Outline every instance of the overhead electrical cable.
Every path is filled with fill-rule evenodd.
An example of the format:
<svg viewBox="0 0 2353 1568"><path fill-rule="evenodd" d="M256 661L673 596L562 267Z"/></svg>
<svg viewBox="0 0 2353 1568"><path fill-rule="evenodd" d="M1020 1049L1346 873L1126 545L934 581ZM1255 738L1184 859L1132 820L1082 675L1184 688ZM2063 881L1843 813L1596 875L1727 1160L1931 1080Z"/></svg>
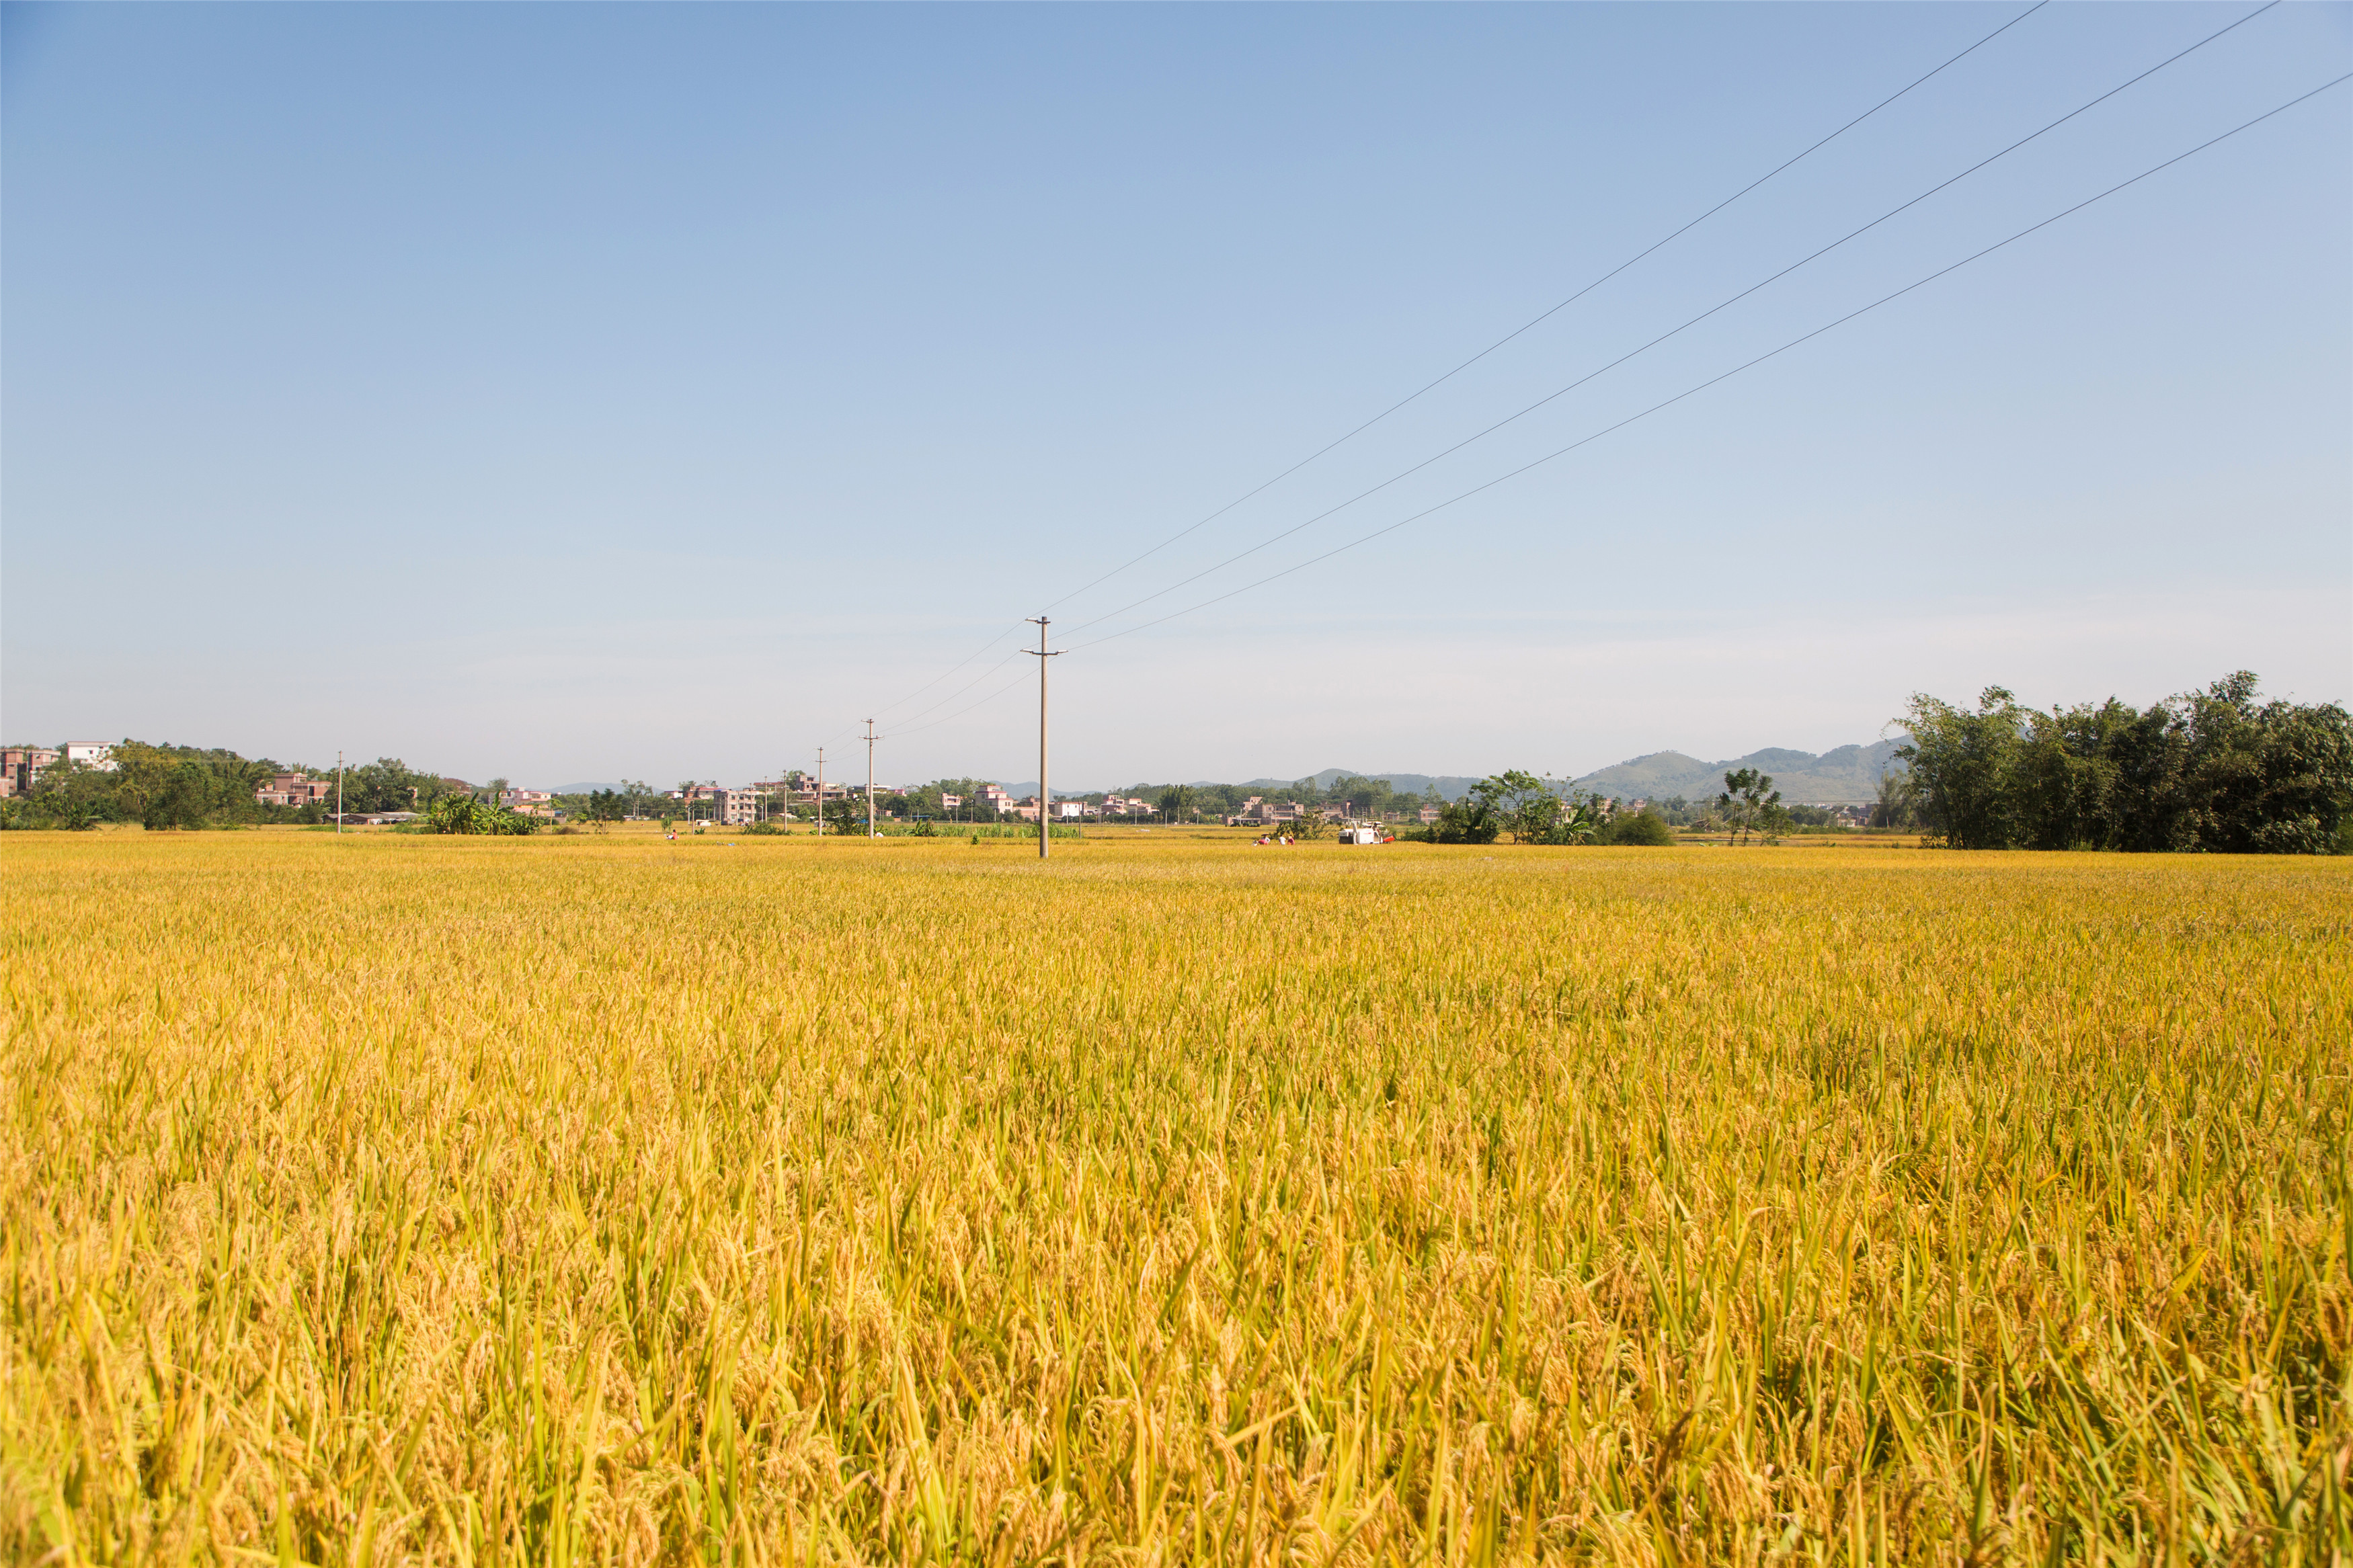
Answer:
<svg viewBox="0 0 2353 1568"><path fill-rule="evenodd" d="M948 679L994 647L997 647L1004 633L992 634L988 641L926 683L896 701L875 710L878 716L905 704L944 680ZM1017 649L1014 653L1008 654L973 680L948 696L916 712L913 717L920 717L960 695L1010 660L1020 650ZM823 743L829 746L836 743L845 735L854 732L859 726L853 723L828 737ZM905 731L894 731L894 733L903 733ZM928 724L916 728L930 728ZM892 736L880 737L887 740Z"/></svg>
<svg viewBox="0 0 2353 1568"><path fill-rule="evenodd" d="M2041 10L2051 0L2037 0L2023 11L1743 187L1400 400L1249 491L1118 567L1070 592L1046 606L1049 610L1129 569L1311 464L1461 374L1846 133ZM1006 633L997 633L981 647L904 698L876 711L882 714L903 705L959 671L996 645Z"/></svg>
<svg viewBox="0 0 2353 1568"><path fill-rule="evenodd" d="M1073 632L1108 621L1224 569L1352 506L1505 427L1798 270L2023 147L2280 4L2280 0L2268 3L1852 231L1637 347L1443 449L1361 491L1212 565L1117 608L1071 627Z"/></svg>
<svg viewBox="0 0 2353 1568"><path fill-rule="evenodd" d="M1542 466L1753 368L2030 236L2353 79L2353 72L2342 75L2047 218L1718 375L1485 482L1335 548L1180 610L1078 644L1073 649L1094 647L1201 610L1357 548Z"/></svg>
<svg viewBox="0 0 2353 1568"><path fill-rule="evenodd" d="M993 647L999 646L1000 640L1008 632L997 632L991 635L987 641L926 683L902 698L875 710L878 716L903 705L949 678ZM1008 631L1018 630L1020 623L1016 623Z"/></svg>
<svg viewBox="0 0 2353 1568"><path fill-rule="evenodd" d="M889 739L929 725L913 725L913 721L956 700L1027 650L1016 647L965 684L925 708L907 716L906 721L893 727Z"/></svg>
<svg viewBox="0 0 2353 1568"><path fill-rule="evenodd" d="M1049 610L1126 571L1247 501L1390 416L1528 331L1883 110L2042 8L2051 0L2038 0L2024 11L1812 144L1427 384L1270 479L1134 557L1045 606Z"/></svg>
<svg viewBox="0 0 2353 1568"><path fill-rule="evenodd" d="M1016 688L1029 685L1030 676L1027 670L986 696L960 709L927 722L895 731L895 735L902 736L936 727L965 715L996 700ZM1027 652L1031 650L1022 649L1017 651Z"/></svg>

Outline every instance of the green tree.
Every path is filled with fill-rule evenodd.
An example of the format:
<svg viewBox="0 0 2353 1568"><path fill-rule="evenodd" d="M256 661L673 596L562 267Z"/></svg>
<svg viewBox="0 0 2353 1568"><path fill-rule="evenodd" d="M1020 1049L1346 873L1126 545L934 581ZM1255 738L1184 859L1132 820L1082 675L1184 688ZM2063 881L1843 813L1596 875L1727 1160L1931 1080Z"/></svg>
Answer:
<svg viewBox="0 0 2353 1568"><path fill-rule="evenodd" d="M343 810L348 813L375 813L394 811L422 811L448 790L439 775L412 770L399 758L380 757L372 763L346 768L343 781ZM329 810L334 797L331 793Z"/></svg>
<svg viewBox="0 0 2353 1568"><path fill-rule="evenodd" d="M483 824L491 809L470 794L453 793L436 800L419 818L428 832L445 835L474 834L485 831Z"/></svg>
<svg viewBox="0 0 2353 1568"><path fill-rule="evenodd" d="M1481 779L1465 798L1478 802L1483 812L1522 844L1564 843L1589 839L1598 822L1590 800L1583 797L1576 804L1565 801L1552 782L1518 769Z"/></svg>
<svg viewBox="0 0 2353 1568"><path fill-rule="evenodd" d="M179 814L176 797L181 788L180 760L165 749L127 740L112 749L111 759L116 764L112 792L119 807L127 819L159 827ZM58 773L61 764L52 764L40 781L43 785L51 784L49 774Z"/></svg>
<svg viewBox="0 0 2353 1568"><path fill-rule="evenodd" d="M1873 827L1892 829L1908 826L1915 818L1915 783L1909 771L1895 771L1883 768L1878 777L1870 821Z"/></svg>
<svg viewBox="0 0 2353 1568"><path fill-rule="evenodd" d="M196 828L231 826L255 820L261 809L253 799L255 787L274 770L274 763L248 759L227 750L149 744L127 739L112 747L113 769L48 770L43 781L120 819L139 821L150 828Z"/></svg>
<svg viewBox="0 0 2353 1568"><path fill-rule="evenodd" d="M1647 807L1640 811L1619 814L1611 818L1599 841L1613 846L1670 847L1676 843L1672 828L1660 815Z"/></svg>
<svg viewBox="0 0 2353 1568"><path fill-rule="evenodd" d="M1335 779L1326 793L1327 799L1335 803L1345 802L1356 814L1377 819L1391 809L1396 799L1396 792L1387 781L1373 779L1361 775L1345 775Z"/></svg>
<svg viewBox="0 0 2353 1568"><path fill-rule="evenodd" d="M2010 825L2019 842L2034 848L2114 848L2126 736L2142 723L2142 715L2113 697L2105 704L2026 714L2024 731L2011 761L2015 775L2010 782Z"/></svg>
<svg viewBox="0 0 2353 1568"><path fill-rule="evenodd" d="M1517 843L1533 844L1546 842L1561 821L1564 803L1547 783L1521 770L1511 770L1483 781L1476 789L1491 796Z"/></svg>
<svg viewBox="0 0 2353 1568"><path fill-rule="evenodd" d="M2330 853L2353 809L2353 720L2341 706L2262 701L2255 675L2242 670L2207 687L2137 710L2116 700L2029 713L1999 687L1987 689L1975 713L1916 694L1908 714L1915 740L1905 751L1928 820L1956 847L2284 853Z"/></svg>
<svg viewBox="0 0 2353 1568"><path fill-rule="evenodd" d="M1772 778L1753 768L1742 768L1725 773L1725 791L1719 795L1715 807L1744 845L1752 831L1771 830L1772 824L1780 818L1767 815L1779 812L1780 792L1772 788Z"/></svg>
<svg viewBox="0 0 2353 1568"><path fill-rule="evenodd" d="M1163 788L1157 795L1156 803L1166 820L1172 823L1191 815L1198 794L1192 785L1172 784Z"/></svg>
<svg viewBox="0 0 2353 1568"><path fill-rule="evenodd" d="M2337 704L2301 706L2281 700L2258 703L2258 679L2251 672L2240 671L2200 692L2170 700L2168 725L2179 759L2171 782L2178 823L2173 835L2182 847L2229 853L2328 853L2353 804L2353 717Z"/></svg>
<svg viewBox="0 0 2353 1568"><path fill-rule="evenodd" d="M48 776L62 768L62 763L52 763L29 794L0 801L0 826L10 829L84 831L95 828L100 821L117 819L114 797L66 787Z"/></svg>
<svg viewBox="0 0 2353 1568"><path fill-rule="evenodd" d="M1475 789L1458 801L1442 804L1438 817L1424 829L1420 837L1430 843L1493 845L1506 825L1493 800Z"/></svg>
<svg viewBox="0 0 2353 1568"><path fill-rule="evenodd" d="M1568 845L1590 844L1599 841L1611 819L1602 816L1599 804L1592 796L1581 795L1565 804L1565 807L1544 842Z"/></svg>
<svg viewBox="0 0 2353 1568"><path fill-rule="evenodd" d="M1894 754L1907 763L1917 785L1923 816L1955 848L2005 848L2018 838L2018 763L2029 720L2008 689L1989 686L1982 692L1976 713L1919 693L1913 698L1905 721L1914 739Z"/></svg>
<svg viewBox="0 0 2353 1568"><path fill-rule="evenodd" d="M526 836L538 831L539 819L509 809L494 802L479 800L470 794L451 792L437 799L420 817L420 825L430 833L499 836Z"/></svg>

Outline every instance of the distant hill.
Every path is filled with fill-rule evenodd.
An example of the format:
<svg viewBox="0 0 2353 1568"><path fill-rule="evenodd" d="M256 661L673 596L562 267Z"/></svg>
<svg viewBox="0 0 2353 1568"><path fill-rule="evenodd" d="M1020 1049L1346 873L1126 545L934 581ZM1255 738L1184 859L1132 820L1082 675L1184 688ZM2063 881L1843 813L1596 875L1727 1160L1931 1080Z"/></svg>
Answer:
<svg viewBox="0 0 2353 1568"><path fill-rule="evenodd" d="M1875 799L1877 781L1883 771L1902 772L1904 764L1892 754L1907 738L1899 737L1866 745L1846 745L1818 755L1790 749L1767 748L1740 757L1708 763L1674 751L1652 753L1597 771L1575 781L1583 787L1611 796L1662 798L1679 795L1694 800L1712 798L1722 791L1725 772L1752 766L1771 776L1785 803L1862 803Z"/></svg>
<svg viewBox="0 0 2353 1568"><path fill-rule="evenodd" d="M1421 794L1434 785L1445 799L1458 798L1479 781L1476 776L1437 775L1400 773L1383 773L1352 769L1328 768L1311 775L1319 790L1329 789L1337 779L1353 776L1386 781L1393 790L1402 793ZM1288 788L1300 782L1296 779L1258 778L1239 786L1249 790L1277 790Z"/></svg>
<svg viewBox="0 0 2353 1568"><path fill-rule="evenodd" d="M603 791L619 792L622 786L617 784L597 782L599 783L573 783L554 786L550 793L556 795L585 795Z"/></svg>
<svg viewBox="0 0 2353 1568"><path fill-rule="evenodd" d="M1883 769L1903 770L1892 753L1909 738L1900 736L1869 745L1846 745L1818 755L1792 749L1768 748L1740 757L1708 763L1672 750L1652 753L1601 769L1572 782L1588 790L1614 797L1712 799L1723 790L1724 773L1750 765L1770 774L1785 803L1863 803L1875 799L1877 780ZM1311 775L1319 790L1328 790L1336 779L1352 775L1385 781L1398 793L1420 795L1434 788L1442 799L1459 800L1479 779L1472 775L1443 775L1328 768ZM1240 789L1271 794L1289 790L1299 779L1261 777L1241 783ZM1018 799L1036 793L1036 781L998 782ZM1073 786L1057 788L1057 795L1095 793ZM1223 787L1227 781L1193 780L1194 785Z"/></svg>
<svg viewBox="0 0 2353 1568"><path fill-rule="evenodd" d="M1882 768L1903 769L1892 753L1909 738L1902 736L1867 745L1847 745L1819 755L1791 749L1768 748L1740 757L1710 763L1669 750L1598 770L1573 782L1581 787L1613 797L1711 798L1722 791L1725 772L1751 765L1771 775L1785 802L1833 804L1873 801ZM1443 799L1459 799L1478 781L1477 777L1331 768L1312 774L1319 789L1329 789L1335 779L1352 774L1386 781L1399 793L1422 794L1434 788ZM1251 790L1280 790L1298 782L1293 779L1260 778L1240 786Z"/></svg>

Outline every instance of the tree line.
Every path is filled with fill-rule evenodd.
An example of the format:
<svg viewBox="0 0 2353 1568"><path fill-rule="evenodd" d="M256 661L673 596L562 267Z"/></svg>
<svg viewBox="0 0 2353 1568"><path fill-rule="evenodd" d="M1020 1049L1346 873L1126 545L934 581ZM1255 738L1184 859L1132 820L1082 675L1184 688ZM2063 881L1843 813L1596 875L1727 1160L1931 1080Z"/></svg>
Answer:
<svg viewBox="0 0 2353 1568"><path fill-rule="evenodd" d="M1443 798L1434 789L1426 793L1396 790L1388 781L1357 775L1339 775L1326 787L1311 776L1289 784L1138 784L1112 793L1153 802L1172 822L1202 818L1216 820L1239 814L1251 796L1307 809L1323 808L1329 816L1345 810L1355 816L1377 817L1401 812L1414 812L1425 805L1443 805ZM1100 794L1077 797L1100 804Z"/></svg>
<svg viewBox="0 0 2353 1568"><path fill-rule="evenodd" d="M2353 719L2342 706L2260 700L2257 676L2242 670L2199 691L2176 695L2139 710L2116 699L2042 711L2021 707L2008 689L1987 688L1974 710L1917 693L1902 719L1913 740L1895 753L1909 764L1903 786L1925 824L1956 847L2304 854L2353 853Z"/></svg>
<svg viewBox="0 0 2353 1568"><path fill-rule="evenodd" d="M26 794L0 802L0 826L14 828L84 828L109 822L137 823L150 828L214 828L275 823L322 823L328 820L333 805L296 807L267 805L256 800L256 792L278 773L299 773L311 777L332 777L332 771L285 765L268 758L247 758L227 749L158 744L125 740L111 748L111 769L58 761L42 771ZM451 790L440 776L413 770L398 758L386 757L344 769L341 795L345 813L423 810Z"/></svg>
<svg viewBox="0 0 2353 1568"><path fill-rule="evenodd" d="M1919 693L1898 721L1910 733L1872 809L1874 826L1922 826L1956 847L2353 854L2353 719L2342 706L2262 700L2256 676L2244 672L2138 710L2116 699L2042 711L2021 707L2009 689L1987 688L1974 710ZM1436 805L1436 819L1412 835L1440 843L1493 843L1508 831L1521 844L1671 843L1672 824L1774 836L1825 814L1783 805L1768 776L1736 769L1713 804L1670 800L1630 814L1585 792L1518 770L1483 779L1457 801L1393 790L1385 781L1353 775L1278 788L1220 784L1140 784L1120 793L1152 799L1171 820L1233 816L1252 793L1302 806L1307 833L1342 810L1371 816ZM254 795L275 773L332 774L225 750L125 741L111 748L111 769L59 762L45 769L27 794L0 802L0 827L74 827L130 821L157 829L327 821L332 806L265 806ZM418 812L427 831L526 832L525 820L495 806L502 779L479 802L470 787L386 756L343 770L341 798L346 813ZM965 778L878 795L877 809L899 816L993 823L999 815L979 805L982 780ZM636 782L560 803L595 822L656 810L657 792ZM863 792L826 810L837 830L863 829Z"/></svg>
<svg viewBox="0 0 2353 1568"><path fill-rule="evenodd" d="M1493 844L1508 831L1516 844L1671 846L1675 840L1668 824L1652 810L1619 811L1612 801L1518 769L1481 779L1459 800L1442 804L1435 820L1408 836L1438 844Z"/></svg>
<svg viewBox="0 0 2353 1568"><path fill-rule="evenodd" d="M126 739L110 748L111 768L61 761L46 767L26 794L0 802L0 828L88 829L104 823L138 824L148 829L222 829L266 825L323 825L332 820L335 798L300 806L264 805L255 795L277 774L332 780L334 770L286 765L268 758L247 758L231 750L149 743ZM521 835L535 831L539 822L500 805L506 780L493 780L480 799L470 785L411 768L398 758L384 757L343 769L339 795L346 816L414 811L416 832Z"/></svg>

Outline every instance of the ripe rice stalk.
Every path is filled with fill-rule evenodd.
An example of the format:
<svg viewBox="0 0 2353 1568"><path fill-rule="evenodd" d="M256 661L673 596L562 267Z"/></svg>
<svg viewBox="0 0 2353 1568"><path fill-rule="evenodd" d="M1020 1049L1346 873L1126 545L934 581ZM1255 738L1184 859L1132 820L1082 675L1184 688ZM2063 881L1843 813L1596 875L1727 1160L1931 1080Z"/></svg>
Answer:
<svg viewBox="0 0 2353 1568"><path fill-rule="evenodd" d="M375 1563L902 1562L2343 1562L2353 1555L2353 863L2332 860L1574 848L1255 849L1189 839L1082 840L1047 864L967 841L127 834L8 836L0 1186L0 1552L12 1561Z"/></svg>

